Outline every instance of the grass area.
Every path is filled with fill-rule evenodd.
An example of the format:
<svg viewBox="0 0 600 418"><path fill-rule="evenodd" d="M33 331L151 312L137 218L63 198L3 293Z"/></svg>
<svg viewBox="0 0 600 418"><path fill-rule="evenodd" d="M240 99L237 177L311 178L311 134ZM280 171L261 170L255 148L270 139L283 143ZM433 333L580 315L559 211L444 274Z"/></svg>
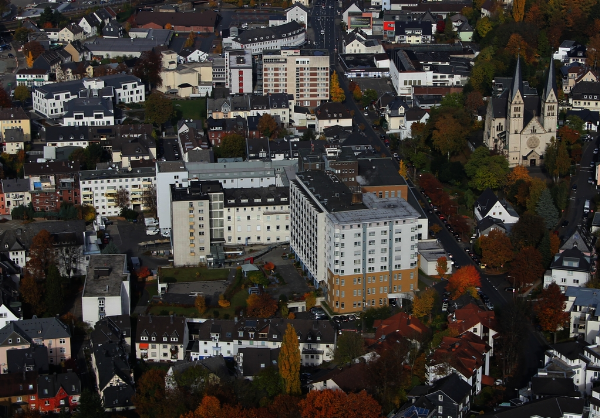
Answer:
<svg viewBox="0 0 600 418"><path fill-rule="evenodd" d="M145 289L151 298L154 296L158 295L158 286L156 282L150 282L152 283L148 283L145 285Z"/></svg>
<svg viewBox="0 0 600 418"><path fill-rule="evenodd" d="M205 98L198 98L200 99L182 100L173 100L173 106L178 120L183 119L205 119L207 114L207 103Z"/></svg>
<svg viewBox="0 0 600 418"><path fill-rule="evenodd" d="M229 269L210 269L203 267L181 267L179 268L161 268L159 273L160 277L163 282L169 278L174 279L178 282L212 281L215 280L227 280L229 273Z"/></svg>

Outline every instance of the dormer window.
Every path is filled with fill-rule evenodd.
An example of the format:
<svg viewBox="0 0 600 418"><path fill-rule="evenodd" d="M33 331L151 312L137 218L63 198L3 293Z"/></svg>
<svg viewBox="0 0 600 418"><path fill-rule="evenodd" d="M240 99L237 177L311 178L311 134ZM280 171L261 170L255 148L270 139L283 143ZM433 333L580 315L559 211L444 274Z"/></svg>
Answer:
<svg viewBox="0 0 600 418"><path fill-rule="evenodd" d="M148 337L144 336L142 336L141 339L141 341L147 341L148 339Z"/></svg>
<svg viewBox="0 0 600 418"><path fill-rule="evenodd" d="M169 340L168 339L167 337L163 337L163 341L165 342Z"/></svg>
<svg viewBox="0 0 600 418"><path fill-rule="evenodd" d="M272 336L273 339L276 339L277 337L276 333L275 335L274 333Z"/></svg>
<svg viewBox="0 0 600 418"><path fill-rule="evenodd" d="M178 340L178 338L176 337L171 337L171 341L173 342L177 342Z"/></svg>
<svg viewBox="0 0 600 418"><path fill-rule="evenodd" d="M156 341L156 337L154 335L151 339L152 341Z"/></svg>

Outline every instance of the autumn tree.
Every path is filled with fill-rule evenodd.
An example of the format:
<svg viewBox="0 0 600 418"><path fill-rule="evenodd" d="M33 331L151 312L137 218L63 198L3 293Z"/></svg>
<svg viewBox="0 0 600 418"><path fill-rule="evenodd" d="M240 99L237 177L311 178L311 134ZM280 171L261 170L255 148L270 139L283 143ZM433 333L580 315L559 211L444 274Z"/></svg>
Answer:
<svg viewBox="0 0 600 418"><path fill-rule="evenodd" d="M271 297L268 293L263 293L259 295L254 294L250 295L247 299L247 315L253 317L263 318L267 318L271 317L276 313L278 309L278 305L276 300Z"/></svg>
<svg viewBox="0 0 600 418"><path fill-rule="evenodd" d="M43 229L33 237L29 252L29 260L27 261L26 268L29 273L37 280L44 279L49 268L49 267L55 263L55 250L53 244L54 240L51 234L47 230Z"/></svg>
<svg viewBox="0 0 600 418"><path fill-rule="evenodd" d="M29 35L32 31L31 30L24 27L21 27L16 29L13 36L14 40L22 44L26 43L28 40Z"/></svg>
<svg viewBox="0 0 600 418"><path fill-rule="evenodd" d="M443 279L446 274L448 270L448 262L446 257L442 256L437 259L436 266L436 271L441 278ZM438 225L438 233L440 228Z"/></svg>
<svg viewBox="0 0 600 418"><path fill-rule="evenodd" d="M357 84L356 84L353 89L349 90L352 92L354 100L358 102L359 101L361 100L363 95L362 90L361 90L359 85Z"/></svg>
<svg viewBox="0 0 600 418"><path fill-rule="evenodd" d="M282 343L279 355L278 362L279 371L284 383L284 393L292 395L298 395L301 393L300 378L301 357L297 334L292 324L288 323L287 328L283 337Z"/></svg>
<svg viewBox="0 0 600 418"><path fill-rule="evenodd" d="M410 371L407 366L411 356L410 344L407 339L399 339L388 345L383 349L379 351L379 357L376 359L367 363L365 367L365 379L366 387L382 407L385 412L397 408L405 401L404 391L411 385L410 378Z"/></svg>
<svg viewBox="0 0 600 418"><path fill-rule="evenodd" d="M525 285L530 284L541 278L545 270L542 261L542 257L540 253L535 247L528 246L521 249L516 255L514 259L510 264L509 275L511 281L515 288L520 289Z"/></svg>
<svg viewBox="0 0 600 418"><path fill-rule="evenodd" d="M468 291L474 294L475 287L481 287L480 276L475 267L471 265L467 265L458 269L449 279L446 289L451 293L452 299L456 299Z"/></svg>
<svg viewBox="0 0 600 418"><path fill-rule="evenodd" d="M46 310L42 302L43 288L42 284L28 271L26 271L23 277L20 281L19 291L24 302L30 306L35 315L40 315Z"/></svg>
<svg viewBox="0 0 600 418"><path fill-rule="evenodd" d="M435 303L437 293L432 287L415 295L412 304L412 312L417 318L422 318L428 315L431 321L431 313Z"/></svg>
<svg viewBox="0 0 600 418"><path fill-rule="evenodd" d="M246 141L245 136L234 133L226 135L221 139L221 144L217 147L214 148L215 154L216 157L225 158L245 158L246 154Z"/></svg>
<svg viewBox="0 0 600 418"><path fill-rule="evenodd" d="M472 91L466 96L465 101L465 106L471 114L476 114L478 109L484 105L483 96L479 91Z"/></svg>
<svg viewBox="0 0 600 418"><path fill-rule="evenodd" d="M184 48L188 48L194 46L195 40L195 36L193 31L191 31L184 45Z"/></svg>
<svg viewBox="0 0 600 418"><path fill-rule="evenodd" d="M122 187L117 190L115 201L118 204L116 205L122 209L125 209L129 207L130 203L130 194L128 189Z"/></svg>
<svg viewBox="0 0 600 418"><path fill-rule="evenodd" d="M102 400L96 391L92 391L88 389L84 389L81 394L78 405L78 411L77 416L93 418L106 418L106 413L102 404Z"/></svg>
<svg viewBox="0 0 600 418"><path fill-rule="evenodd" d="M304 298L306 306L306 310L308 311L316 305L316 296L315 292L308 292L304 294Z"/></svg>
<svg viewBox="0 0 600 418"><path fill-rule="evenodd" d="M132 72L135 76L141 79L143 83L149 86L148 91L155 87L160 87L162 84L161 69L162 71L162 61L160 56L152 50L141 53L141 57L137 60Z"/></svg>
<svg viewBox="0 0 600 418"><path fill-rule="evenodd" d="M565 312L566 299L559 286L553 281L547 288L543 289L534 308L536 314L540 325L544 331L550 332L554 333L554 344L556 341L557 333L569 319L569 312Z"/></svg>
<svg viewBox="0 0 600 418"><path fill-rule="evenodd" d="M550 236L550 253L553 254L557 254L559 250L560 243L560 239L558 235L554 234L549 234Z"/></svg>
<svg viewBox="0 0 600 418"><path fill-rule="evenodd" d="M62 313L64 305L64 293L62 285L62 277L56 265L52 264L48 269L45 285L45 293L44 298L46 309L46 313L50 316L55 316Z"/></svg>
<svg viewBox="0 0 600 418"><path fill-rule="evenodd" d="M143 204L145 208L149 211L151 215L156 216L157 212L157 200L156 187L153 183L152 185L146 187L143 192L142 197Z"/></svg>
<svg viewBox="0 0 600 418"><path fill-rule="evenodd" d="M600 34L596 33L594 36L590 38L586 50L586 64L590 67L597 68L600 63Z"/></svg>
<svg viewBox="0 0 600 418"><path fill-rule="evenodd" d="M298 397L286 394L282 394L275 397L268 410L278 418L301 418L298 404L300 400Z"/></svg>
<svg viewBox="0 0 600 418"><path fill-rule="evenodd" d="M537 177L533 177L528 185L528 195L526 199L526 205L527 211L531 212L535 212L539 199L542 193L547 187L545 181Z"/></svg>
<svg viewBox="0 0 600 418"><path fill-rule="evenodd" d="M169 408L169 405L165 404L165 397L166 393L165 386L165 381L166 371L159 369L148 369L137 381L137 389L133 399L133 404L135 405L137 414L142 418L160 418L164 416L163 411L164 408Z"/></svg>
<svg viewBox="0 0 600 418"><path fill-rule="evenodd" d="M338 73L334 70L331 76L330 85L330 95L333 102L341 102L345 101L345 94L339 83Z"/></svg>
<svg viewBox="0 0 600 418"><path fill-rule="evenodd" d="M505 157L501 155L493 155L488 148L483 146L477 148L471 155L470 159L464 166L467 175L471 180L468 185L477 190L482 191L488 188L497 189L504 185L509 170L508 163Z"/></svg>
<svg viewBox="0 0 600 418"><path fill-rule="evenodd" d="M14 93L14 99L23 102L31 98L31 94L26 86L22 85L20 85L15 88Z"/></svg>
<svg viewBox="0 0 600 418"><path fill-rule="evenodd" d="M275 138L279 130L279 126L275 118L268 113L264 113L259 119L258 124L258 129L261 134L269 138Z"/></svg>
<svg viewBox="0 0 600 418"><path fill-rule="evenodd" d="M144 102L145 112L145 122L161 126L172 118L174 114L173 105L172 101L161 93L155 91L146 97L146 101Z"/></svg>
<svg viewBox="0 0 600 418"><path fill-rule="evenodd" d="M403 177L403 178L407 178L407 169L405 164L403 160L400 160L399 165L399 172L398 170L399 175Z"/></svg>
<svg viewBox="0 0 600 418"><path fill-rule="evenodd" d="M357 418L373 418L381 416L381 406L364 390L358 393L353 393L347 394L340 390L328 390L310 391L307 397L299 402L300 410L302 418L329 418L334 417Z"/></svg>
<svg viewBox="0 0 600 418"><path fill-rule="evenodd" d="M432 135L433 146L441 153L448 156L448 160L450 155L460 151L465 147L466 141L467 127L463 126L457 119L450 115L444 113L435 123Z"/></svg>
<svg viewBox="0 0 600 418"><path fill-rule="evenodd" d="M343 365L350 362L354 359L361 356L365 353L364 341L360 333L354 332L342 332L338 339L333 355L334 361L340 365Z"/></svg>
<svg viewBox="0 0 600 418"><path fill-rule="evenodd" d="M24 44L22 50L24 55L27 56L31 55L32 62L33 61L34 61L45 51L42 45L37 41L31 41Z"/></svg>
<svg viewBox="0 0 600 418"><path fill-rule="evenodd" d="M438 234L442 229L439 224L434 224L432 225L431 225L430 229L434 234ZM436 266L436 270L437 272L437 268Z"/></svg>
<svg viewBox="0 0 600 418"><path fill-rule="evenodd" d="M522 21L524 17L525 7L525 0L514 0L513 3L512 8L512 12L513 18L516 22L520 22Z"/></svg>
<svg viewBox="0 0 600 418"><path fill-rule="evenodd" d="M197 295L194 302L194 305L200 315L204 314L208 308L207 307L205 297L201 295Z"/></svg>
<svg viewBox="0 0 600 418"><path fill-rule="evenodd" d="M510 172L506 177L505 186L507 189L511 187L515 184L520 180L527 182L531 180L528 169L524 166L520 165L516 165Z"/></svg>
<svg viewBox="0 0 600 418"><path fill-rule="evenodd" d="M545 231L544 220L537 214L529 212L525 212L519 219L519 220L513 227L510 234L514 249L518 251L522 248L528 246L532 246L537 248L544 235Z"/></svg>
<svg viewBox="0 0 600 418"><path fill-rule="evenodd" d="M492 229L487 236L481 236L479 239L479 245L482 251L482 262L492 268L501 268L508 262L512 260L514 255L512 245L509 237L502 232L496 229Z"/></svg>
<svg viewBox="0 0 600 418"><path fill-rule="evenodd" d="M1 83L0 84L0 108L8 108L12 107L12 102L7 92L3 87ZM3 157L4 162L6 161Z"/></svg>

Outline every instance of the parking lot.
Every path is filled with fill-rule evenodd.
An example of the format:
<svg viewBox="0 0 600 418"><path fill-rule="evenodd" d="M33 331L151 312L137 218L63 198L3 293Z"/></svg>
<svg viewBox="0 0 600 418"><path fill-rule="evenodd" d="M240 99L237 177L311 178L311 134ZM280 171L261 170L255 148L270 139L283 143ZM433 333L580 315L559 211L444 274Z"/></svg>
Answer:
<svg viewBox="0 0 600 418"><path fill-rule="evenodd" d="M176 161L181 160L181 157L177 138L163 138L159 145L158 154L159 158L164 157L166 161ZM162 152L161 149L161 143L162 145Z"/></svg>
<svg viewBox="0 0 600 418"><path fill-rule="evenodd" d="M122 253L126 253L128 257L137 256L141 261L141 265L153 270L160 266L169 264L167 258L156 258L142 254L147 250L139 246L139 242L151 241L164 238L157 235L149 237L146 233L146 226L142 223L132 223L125 221L115 221L112 225L108 225L107 229L114 243ZM153 249L164 249L162 247L152 248Z"/></svg>
<svg viewBox="0 0 600 418"><path fill-rule="evenodd" d="M377 92L377 96L380 97L385 93L394 91L391 81L386 78L355 78L351 80L359 85L362 91L369 89L375 90Z"/></svg>

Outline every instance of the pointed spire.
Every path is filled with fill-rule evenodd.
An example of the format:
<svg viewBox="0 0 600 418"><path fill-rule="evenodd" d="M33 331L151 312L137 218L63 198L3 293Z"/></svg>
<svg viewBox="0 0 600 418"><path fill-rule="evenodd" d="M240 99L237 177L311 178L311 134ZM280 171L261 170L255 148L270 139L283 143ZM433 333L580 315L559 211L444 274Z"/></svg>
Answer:
<svg viewBox="0 0 600 418"><path fill-rule="evenodd" d="M520 60L520 56L518 55L517 59L517 63L511 91L511 102L520 90L522 94L522 77Z"/></svg>
<svg viewBox="0 0 600 418"><path fill-rule="evenodd" d="M547 82L544 89L543 96L543 101L547 100L548 97L553 90L555 94L555 98L557 95L557 91L556 78L553 59L551 59L549 67L548 74Z"/></svg>

